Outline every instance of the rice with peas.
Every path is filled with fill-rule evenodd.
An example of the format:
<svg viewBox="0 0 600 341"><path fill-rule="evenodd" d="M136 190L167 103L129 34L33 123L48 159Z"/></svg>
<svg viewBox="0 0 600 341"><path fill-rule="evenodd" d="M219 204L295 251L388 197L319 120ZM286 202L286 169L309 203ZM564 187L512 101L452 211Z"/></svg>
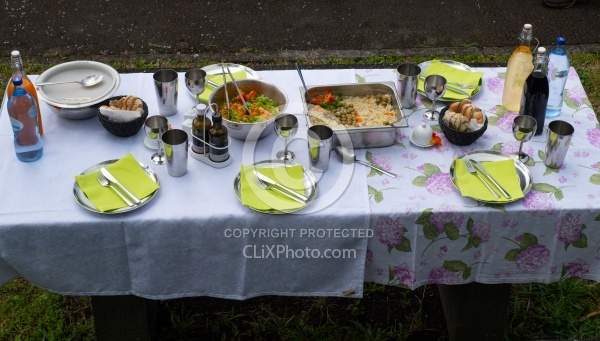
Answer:
<svg viewBox="0 0 600 341"><path fill-rule="evenodd" d="M341 114L336 112L327 110L318 105L310 105L308 114L313 124L323 124L335 129L337 128L387 126L401 116L391 103L391 95L383 95L373 96L369 95L367 96L344 96L339 98L339 102L342 104Z"/></svg>

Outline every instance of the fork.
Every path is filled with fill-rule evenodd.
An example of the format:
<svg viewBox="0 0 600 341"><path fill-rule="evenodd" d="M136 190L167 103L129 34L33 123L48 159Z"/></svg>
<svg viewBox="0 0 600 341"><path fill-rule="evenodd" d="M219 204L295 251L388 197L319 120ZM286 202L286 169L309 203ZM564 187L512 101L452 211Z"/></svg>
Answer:
<svg viewBox="0 0 600 341"><path fill-rule="evenodd" d="M262 180L257 177L255 177L255 182L260 188L264 190L268 190L272 189L287 197L296 201L300 203L306 204L306 202L289 194L282 190L274 186L272 186L266 183Z"/></svg>
<svg viewBox="0 0 600 341"><path fill-rule="evenodd" d="M473 175L476 175L481 181L496 198L499 199L500 197L481 176L476 171L471 161L467 160L463 160L467 171Z"/></svg>
<svg viewBox="0 0 600 341"><path fill-rule="evenodd" d="M121 199L129 206L131 207L134 205L128 199L115 188L111 186L109 180L105 178L105 176L99 172L98 172L96 177L101 186L107 187L111 188L114 192L118 194Z"/></svg>

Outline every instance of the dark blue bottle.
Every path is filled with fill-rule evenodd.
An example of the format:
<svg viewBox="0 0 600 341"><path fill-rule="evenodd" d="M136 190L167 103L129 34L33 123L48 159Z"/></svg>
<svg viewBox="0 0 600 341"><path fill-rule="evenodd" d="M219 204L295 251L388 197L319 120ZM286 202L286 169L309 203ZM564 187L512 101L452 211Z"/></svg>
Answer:
<svg viewBox="0 0 600 341"><path fill-rule="evenodd" d="M531 116L537 121L537 129L534 135L538 135L542 134L544 126L549 92L549 84L547 76L547 64L546 49L543 47L538 47L537 57L534 70L528 77L525 82L521 104L520 114L523 114Z"/></svg>

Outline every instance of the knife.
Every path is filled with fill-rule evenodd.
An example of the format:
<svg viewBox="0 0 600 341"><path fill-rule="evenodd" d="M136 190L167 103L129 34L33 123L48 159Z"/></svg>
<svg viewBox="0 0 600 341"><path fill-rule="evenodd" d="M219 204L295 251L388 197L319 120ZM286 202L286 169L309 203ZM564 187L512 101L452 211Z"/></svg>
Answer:
<svg viewBox="0 0 600 341"><path fill-rule="evenodd" d="M476 160L470 159L470 160L478 170L482 172L502 193L506 198L510 199L512 197L511 196L495 179L486 171L484 167L480 165Z"/></svg>
<svg viewBox="0 0 600 341"><path fill-rule="evenodd" d="M128 190L122 185L120 183L106 168L102 167L101 169L101 173L111 182L115 183L117 185L133 200L136 205L140 205L141 203L140 199L139 199Z"/></svg>
<svg viewBox="0 0 600 341"><path fill-rule="evenodd" d="M304 203L308 202L308 198L285 186L280 184L274 180L267 176L255 170L254 173L257 178L262 181L268 184L269 185L274 186L275 189L279 189L281 193L291 197L295 197L292 199L296 200L296 199L300 200Z"/></svg>

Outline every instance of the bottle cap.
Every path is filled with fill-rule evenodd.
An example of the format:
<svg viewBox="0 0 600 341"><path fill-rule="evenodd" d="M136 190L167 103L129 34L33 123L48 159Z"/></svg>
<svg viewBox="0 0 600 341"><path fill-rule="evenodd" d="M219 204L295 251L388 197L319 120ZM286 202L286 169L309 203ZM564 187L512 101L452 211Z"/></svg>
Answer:
<svg viewBox="0 0 600 341"><path fill-rule="evenodd" d="M564 45L566 42L566 38L564 37L558 37L557 40L557 44L560 45Z"/></svg>
<svg viewBox="0 0 600 341"><path fill-rule="evenodd" d="M12 79L13 83L13 84L17 86L22 84L22 78L20 77L16 77Z"/></svg>
<svg viewBox="0 0 600 341"><path fill-rule="evenodd" d="M546 48L544 47L538 47L538 54L545 54L546 52Z"/></svg>
<svg viewBox="0 0 600 341"><path fill-rule="evenodd" d="M532 30L532 25L530 24L524 24L524 25L523 29L526 30Z"/></svg>
<svg viewBox="0 0 600 341"><path fill-rule="evenodd" d="M14 50L11 52L11 56L14 57L18 57L20 56L20 52L18 50Z"/></svg>
<svg viewBox="0 0 600 341"><path fill-rule="evenodd" d="M196 108L196 114L199 115L205 115L205 113L207 109L207 105L203 103L198 103L200 104L197 104L195 108Z"/></svg>

